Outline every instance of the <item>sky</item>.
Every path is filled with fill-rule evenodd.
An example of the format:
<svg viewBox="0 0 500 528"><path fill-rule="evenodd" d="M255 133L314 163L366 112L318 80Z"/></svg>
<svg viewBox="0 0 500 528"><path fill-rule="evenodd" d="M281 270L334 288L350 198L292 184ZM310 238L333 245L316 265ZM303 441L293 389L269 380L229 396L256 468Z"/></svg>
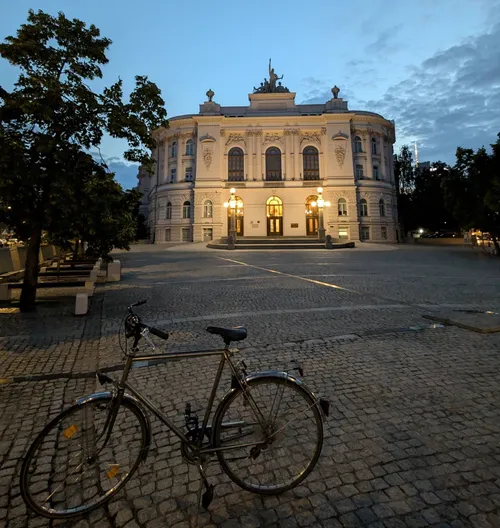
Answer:
<svg viewBox="0 0 500 528"><path fill-rule="evenodd" d="M336 84L352 110L365 110L377 112L396 122L396 151L404 144L418 143L419 160L454 162L456 147L475 148L495 142L500 129L500 0L358 0L354 2L335 2L331 0L289 0L285 2L226 0L191 0L187 2L167 0L87 0L83 2L68 0L16 0L3 2L0 8L0 39L13 34L26 19L29 8L53 14L62 11L70 18L77 18L97 26L102 35L112 40L100 87L108 86L122 77L125 91L133 89L135 75L146 75L161 88L168 116L197 113L209 87L215 92L214 100L223 106L248 105L248 95L266 76L270 56L276 72L284 75L283 84L296 94L296 103L323 103L332 97L330 90ZM122 157L126 143L107 137L101 145L101 154L124 187L136 185L137 166L125 163ZM11 89L19 73L4 60L0 58L0 86Z"/></svg>

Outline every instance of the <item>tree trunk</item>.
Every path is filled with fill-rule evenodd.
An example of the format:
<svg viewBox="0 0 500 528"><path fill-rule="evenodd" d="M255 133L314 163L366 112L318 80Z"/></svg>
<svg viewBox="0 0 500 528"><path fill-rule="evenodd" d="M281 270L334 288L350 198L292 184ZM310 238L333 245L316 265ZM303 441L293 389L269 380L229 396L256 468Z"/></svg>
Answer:
<svg viewBox="0 0 500 528"><path fill-rule="evenodd" d="M35 226L32 230L27 250L24 279L20 300L20 312L32 312L36 310L36 304L35 306L37 285L39 270L39 255L42 231L41 226Z"/></svg>

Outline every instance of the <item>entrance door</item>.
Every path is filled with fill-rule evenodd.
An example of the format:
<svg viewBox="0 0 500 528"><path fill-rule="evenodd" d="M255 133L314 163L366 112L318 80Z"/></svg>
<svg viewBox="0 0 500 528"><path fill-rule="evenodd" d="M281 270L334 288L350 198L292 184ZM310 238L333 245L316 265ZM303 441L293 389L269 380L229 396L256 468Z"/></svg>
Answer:
<svg viewBox="0 0 500 528"><path fill-rule="evenodd" d="M319 217L319 213L317 203L317 196L311 195L306 200L305 206L306 220L306 236L318 236Z"/></svg>
<svg viewBox="0 0 500 528"><path fill-rule="evenodd" d="M236 236L244 236L244 204L241 198L237 196L235 198L236 201L235 218ZM228 210L228 235L230 234L231 228L231 210L228 206L227 212Z"/></svg>
<svg viewBox="0 0 500 528"><path fill-rule="evenodd" d="M283 236L283 204L281 199L276 196L271 196L267 201L267 236Z"/></svg>

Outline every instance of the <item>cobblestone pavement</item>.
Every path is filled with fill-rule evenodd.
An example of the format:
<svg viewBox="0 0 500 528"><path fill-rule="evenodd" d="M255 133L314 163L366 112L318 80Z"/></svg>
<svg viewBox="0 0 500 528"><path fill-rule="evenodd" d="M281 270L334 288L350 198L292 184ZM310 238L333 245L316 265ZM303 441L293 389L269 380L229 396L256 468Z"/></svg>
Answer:
<svg viewBox="0 0 500 528"><path fill-rule="evenodd" d="M500 527L500 334L482 335L452 327L429 324L422 316L443 309L500 311L500 276L498 260L474 255L462 249L370 246L354 250L298 252L216 252L195 245L169 248L141 246L119 256L126 268L122 282L100 287L92 300L91 313L82 319L71 316L71 302L42 304L37 315L0 314L0 359L4 381L0 388L0 523L10 527L51 526L48 521L27 514L18 486L20 458L43 425L79 396L99 389L92 374L98 368L113 368L122 362L116 334L127 303L144 297L149 303L138 310L145 321L171 333L167 349L191 350L220 345L217 339L203 330L207 325L246 325L250 335L240 348L250 370L285 367L295 358L304 363L306 383L332 403L322 455L315 470L299 487L278 497L258 497L235 486L215 464L209 469L210 481L216 485L215 496L208 513L200 515L199 526L248 527L272 526L373 527ZM197 471L182 460L178 444L158 420L151 418L155 441L145 464L110 504L79 520L53 526L100 527L195 527ZM216 368L213 358L171 362L132 370L130 380L181 425L185 403L191 401L194 409L203 409ZM218 399L230 385L226 375Z"/></svg>

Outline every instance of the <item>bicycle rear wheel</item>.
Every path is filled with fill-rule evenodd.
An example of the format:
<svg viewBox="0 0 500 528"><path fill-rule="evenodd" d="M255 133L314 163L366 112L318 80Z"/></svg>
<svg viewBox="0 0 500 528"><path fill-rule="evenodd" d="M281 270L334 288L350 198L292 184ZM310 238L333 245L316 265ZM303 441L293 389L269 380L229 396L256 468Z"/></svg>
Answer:
<svg viewBox="0 0 500 528"><path fill-rule="evenodd" d="M141 410L133 403L123 399L118 410L115 422L108 439L108 424L113 400L111 396L72 406L52 420L42 431L31 446L23 462L20 478L21 493L28 506L39 515L53 519L75 517L101 506L123 487L139 465L147 443L147 426Z"/></svg>
<svg viewBox="0 0 500 528"><path fill-rule="evenodd" d="M226 399L222 401L214 419L214 446L221 449L217 454L221 466L231 479L241 487L249 491L266 495L281 493L296 486L309 475L317 462L320 455L323 441L323 423L317 404L309 392L294 381L278 377L262 377L249 382L244 392L240 387Z"/></svg>

